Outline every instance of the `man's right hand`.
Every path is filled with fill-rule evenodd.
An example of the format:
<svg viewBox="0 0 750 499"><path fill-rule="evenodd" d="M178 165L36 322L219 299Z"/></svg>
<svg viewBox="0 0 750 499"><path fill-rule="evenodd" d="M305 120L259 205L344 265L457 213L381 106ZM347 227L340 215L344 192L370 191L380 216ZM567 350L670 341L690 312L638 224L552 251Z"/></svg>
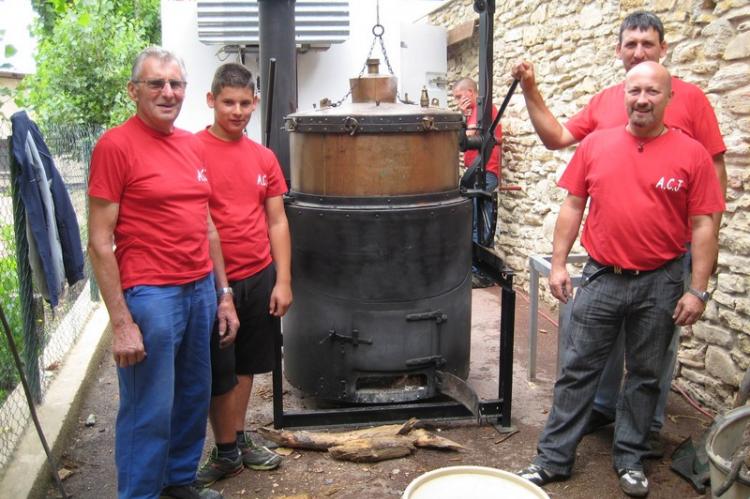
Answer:
<svg viewBox="0 0 750 499"><path fill-rule="evenodd" d="M131 321L117 326L113 326L114 331L112 346L112 351L115 362L118 367L128 367L136 364L142 361L146 356L142 335L139 328L135 323Z"/></svg>
<svg viewBox="0 0 750 499"><path fill-rule="evenodd" d="M569 299L573 294L573 285L567 270L564 265L563 267L553 267L550 272L549 281L550 290L554 297L564 303L567 303Z"/></svg>
<svg viewBox="0 0 750 499"><path fill-rule="evenodd" d="M536 85L534 67L532 63L528 61L520 61L513 65L511 73L513 78L519 80L521 87L524 91L535 87Z"/></svg>

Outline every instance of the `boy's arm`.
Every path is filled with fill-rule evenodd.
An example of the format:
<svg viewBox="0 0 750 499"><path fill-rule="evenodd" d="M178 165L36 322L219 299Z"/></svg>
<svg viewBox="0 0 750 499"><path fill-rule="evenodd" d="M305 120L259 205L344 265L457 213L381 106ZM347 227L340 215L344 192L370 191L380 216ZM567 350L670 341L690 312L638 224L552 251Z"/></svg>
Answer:
<svg viewBox="0 0 750 499"><path fill-rule="evenodd" d="M291 241L288 223L284 208L283 196L276 196L265 199L265 208L268 224L271 253L276 269L276 281L271 296L269 307L269 314L280 317L285 314L292 302L291 277Z"/></svg>

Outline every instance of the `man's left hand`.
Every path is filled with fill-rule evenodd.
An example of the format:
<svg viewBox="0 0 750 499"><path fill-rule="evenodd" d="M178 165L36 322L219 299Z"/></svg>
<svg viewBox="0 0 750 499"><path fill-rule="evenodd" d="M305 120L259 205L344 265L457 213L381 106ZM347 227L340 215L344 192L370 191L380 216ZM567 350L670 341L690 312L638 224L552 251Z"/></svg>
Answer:
<svg viewBox="0 0 750 499"><path fill-rule="evenodd" d="M233 296L229 293L225 293L220 299L217 310L217 320L220 340L219 341L220 348L224 348L234 343L237 331L239 327L239 322L233 302Z"/></svg>
<svg viewBox="0 0 750 499"><path fill-rule="evenodd" d="M674 312L673 317L676 325L681 326L686 326L694 324L701 316L705 308L705 303L699 298L690 293L685 293L678 302Z"/></svg>
<svg viewBox="0 0 750 499"><path fill-rule="evenodd" d="M292 302L292 293L290 284L280 283L276 283L272 291L269 306L269 314L277 317L281 317L286 313Z"/></svg>

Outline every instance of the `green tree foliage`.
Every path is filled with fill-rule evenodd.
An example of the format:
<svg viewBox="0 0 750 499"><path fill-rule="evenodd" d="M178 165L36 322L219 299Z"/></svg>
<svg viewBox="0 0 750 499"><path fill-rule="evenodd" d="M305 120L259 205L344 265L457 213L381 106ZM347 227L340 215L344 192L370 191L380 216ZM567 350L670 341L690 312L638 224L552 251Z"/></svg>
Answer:
<svg viewBox="0 0 750 499"><path fill-rule="evenodd" d="M8 59L9 58L16 54L17 51L13 45L4 43L5 34L5 30L0 30L0 49L4 55L4 58ZM0 108L13 97L14 91L5 86L0 86ZM4 127L8 126L9 120L1 110L0 113L0 132L2 132ZM11 64L6 62L4 63L0 63L0 70L5 69L11 66Z"/></svg>
<svg viewBox="0 0 750 499"><path fill-rule="evenodd" d="M159 44L161 39L160 26L160 0L113 0L111 2L114 12L130 20L138 20L143 27L146 38L154 44ZM40 31L42 36L51 36L58 20L71 8L76 4L76 0L32 0L32 6L39 16L40 24Z"/></svg>
<svg viewBox="0 0 750 499"><path fill-rule="evenodd" d="M76 0L55 20L53 30L49 36L41 35L36 57L37 72L23 80L19 94L19 103L34 110L39 122L45 125L64 124L89 124L110 127L123 121L134 111L125 90L133 59L138 52L153 42L146 37L141 20L126 17L118 12L116 4L105 0Z"/></svg>
<svg viewBox="0 0 750 499"><path fill-rule="evenodd" d="M18 294L19 286L16 268L15 245L14 229L12 224L0 225L0 302L3 306L5 314L14 337L15 343L18 349L23 349L23 325ZM4 333L0 337L0 405L7 395L17 384L18 378Z"/></svg>
<svg viewBox="0 0 750 499"><path fill-rule="evenodd" d="M67 11L68 7L73 5L73 2L68 0L31 0L33 8L39 16L39 30L43 36L51 36L53 32L56 21Z"/></svg>

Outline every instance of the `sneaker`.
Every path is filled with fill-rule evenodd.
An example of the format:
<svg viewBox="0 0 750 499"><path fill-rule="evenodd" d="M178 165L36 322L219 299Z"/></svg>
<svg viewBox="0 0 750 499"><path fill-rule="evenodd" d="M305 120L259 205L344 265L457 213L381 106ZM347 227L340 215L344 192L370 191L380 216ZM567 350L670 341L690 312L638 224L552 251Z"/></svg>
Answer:
<svg viewBox="0 0 750 499"><path fill-rule="evenodd" d="M246 431L245 436L245 442L238 442L243 465L251 469L261 471L268 470L272 470L278 467L281 463L282 457L264 446L257 445Z"/></svg>
<svg viewBox="0 0 750 499"><path fill-rule="evenodd" d="M210 489L199 489L194 486L184 485L178 486L169 486L163 489L160 494L160 499L223 499L223 495L217 491Z"/></svg>
<svg viewBox="0 0 750 499"><path fill-rule="evenodd" d="M241 455L237 454L235 459L221 458L218 455L218 450L215 446L211 452L210 456L198 471L196 479L195 485L202 488L207 487L219 480L237 475L244 470Z"/></svg>
<svg viewBox="0 0 750 499"><path fill-rule="evenodd" d="M650 431L648 435L647 444L649 450L644 454L644 458L649 459L660 459L665 455L664 445L660 437L660 433L657 431Z"/></svg>
<svg viewBox="0 0 750 499"><path fill-rule="evenodd" d="M545 469L536 464L532 464L527 467L515 473L516 475L529 481L538 486L542 486L552 482L565 480L569 478L569 476L555 473Z"/></svg>
<svg viewBox="0 0 750 499"><path fill-rule="evenodd" d="M584 429L584 435L587 435L605 426L612 424L615 420L614 418L599 411L593 408L586 425Z"/></svg>
<svg viewBox="0 0 750 499"><path fill-rule="evenodd" d="M622 490L626 495L633 497L644 497L648 495L648 481L643 471L630 469L621 469L616 471L619 477L619 483Z"/></svg>

